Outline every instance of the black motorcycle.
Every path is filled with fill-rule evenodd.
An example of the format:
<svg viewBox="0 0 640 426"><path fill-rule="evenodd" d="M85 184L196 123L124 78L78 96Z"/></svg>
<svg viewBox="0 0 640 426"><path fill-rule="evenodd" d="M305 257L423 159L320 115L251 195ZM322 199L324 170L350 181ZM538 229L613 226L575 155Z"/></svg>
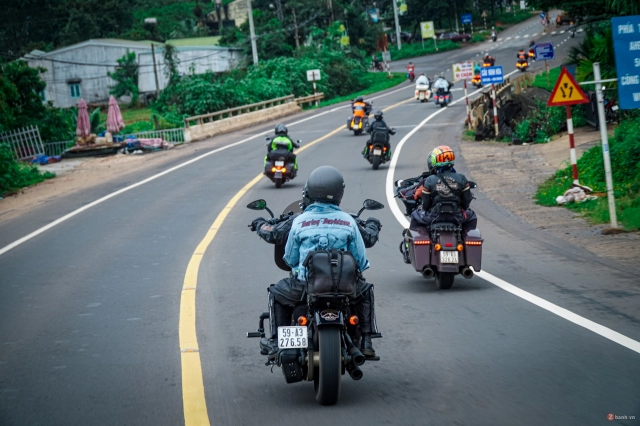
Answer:
<svg viewBox="0 0 640 426"><path fill-rule="evenodd" d="M389 135L395 135L395 129L391 129L378 127L372 130L369 142L366 151L365 158L372 164L372 168L376 171L381 163L386 163L390 158L388 150L389 142L390 138Z"/></svg>
<svg viewBox="0 0 640 426"><path fill-rule="evenodd" d="M351 253L333 249L310 252L305 261L309 278L306 290L306 299L294 308L290 326L278 327L278 344L279 350L275 357L268 360L265 365L281 367L286 383L293 383L305 380L314 382L316 401L323 405L334 405L338 401L341 384L341 376L346 372L355 380L360 380L364 374L360 368L366 361L379 361L379 357L364 357L359 348L359 340L363 340L358 325L359 319L349 302L354 294L357 277L357 266ZM254 210L266 210L272 217L267 223L272 226L289 219L296 211L300 211L297 201L287 207L282 215L275 217L263 199L248 203L247 208ZM292 270L283 260L285 243L275 245L274 258L276 264L279 268L288 271ZM269 319L269 312L264 312L260 317L257 332L248 332L246 337L266 339L264 321ZM362 221L358 216L365 210L376 210L384 208L382 204L373 200L367 199L358 213L351 216L357 221ZM261 354L267 355L267 351L261 344Z"/></svg>
<svg viewBox="0 0 640 426"><path fill-rule="evenodd" d="M297 170L295 168L295 155L288 150L288 145L280 143L276 143L276 149L269 151L265 159L264 170L264 175L266 176L275 183L276 188L280 188L284 182L288 181L295 178L297 174ZM271 144L272 137L267 137L266 140L268 141L267 146ZM297 144L300 145L302 141L296 140Z"/></svg>

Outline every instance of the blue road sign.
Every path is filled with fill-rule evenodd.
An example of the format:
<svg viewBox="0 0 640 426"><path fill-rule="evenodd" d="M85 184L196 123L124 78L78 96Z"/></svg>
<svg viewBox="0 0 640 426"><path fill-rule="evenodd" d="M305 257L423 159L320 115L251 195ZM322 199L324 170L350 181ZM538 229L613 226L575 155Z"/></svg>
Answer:
<svg viewBox="0 0 640 426"><path fill-rule="evenodd" d="M536 44L534 47L535 56L535 60L550 60L554 59L554 48L552 43L542 43L540 44Z"/></svg>
<svg viewBox="0 0 640 426"><path fill-rule="evenodd" d="M502 66L496 66L490 67L481 68L480 73L481 77L481 81L483 85L494 84L499 84L504 82L503 70Z"/></svg>
<svg viewBox="0 0 640 426"><path fill-rule="evenodd" d="M540 18L545 19L546 16L544 12L542 13L540 13Z"/></svg>
<svg viewBox="0 0 640 426"><path fill-rule="evenodd" d="M616 63L616 70L618 77L618 83L619 105L621 109L635 109L640 108L640 16L626 16L611 19L614 42L614 48Z"/></svg>
<svg viewBox="0 0 640 426"><path fill-rule="evenodd" d="M472 15L470 14L465 14L461 15L461 20L462 24L471 24L472 22Z"/></svg>

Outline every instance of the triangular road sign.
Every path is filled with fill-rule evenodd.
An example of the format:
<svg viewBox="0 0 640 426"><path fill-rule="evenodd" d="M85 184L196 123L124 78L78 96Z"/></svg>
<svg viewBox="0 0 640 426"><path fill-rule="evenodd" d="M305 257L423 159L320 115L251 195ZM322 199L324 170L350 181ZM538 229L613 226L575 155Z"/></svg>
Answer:
<svg viewBox="0 0 640 426"><path fill-rule="evenodd" d="M461 71L459 66L456 66L455 71L456 72L460 72Z"/></svg>
<svg viewBox="0 0 640 426"><path fill-rule="evenodd" d="M563 106L587 103L590 101L589 100L578 84L565 67L563 67L559 77L548 101L547 106Z"/></svg>

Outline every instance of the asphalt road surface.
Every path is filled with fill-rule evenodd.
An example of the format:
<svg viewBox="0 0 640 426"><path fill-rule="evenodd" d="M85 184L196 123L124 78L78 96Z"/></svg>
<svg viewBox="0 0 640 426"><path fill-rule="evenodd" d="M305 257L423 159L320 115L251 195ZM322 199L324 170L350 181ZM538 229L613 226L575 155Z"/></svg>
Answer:
<svg viewBox="0 0 640 426"><path fill-rule="evenodd" d="M289 127L291 136L310 146L299 153L299 177L278 189L265 177L245 186L260 173L265 149L263 135L210 155L137 187L120 193L56 225L0 255L0 425L181 425L187 418L202 419L197 397L203 394L209 422L220 425L451 424L478 425L608 425L607 414L640 418L640 325L638 271L630 271L524 223L486 198L479 187L473 204L485 242L483 268L487 274L467 280L457 277L453 289L442 292L402 262L398 247L404 220L390 209L386 181L420 174L425 168L427 152L444 142L458 151L465 111L463 101L449 106L416 130L416 126L440 108L410 100L414 90L408 83L376 96L373 109L386 109L385 120L399 132L392 140L397 159L376 171L359 155L366 140L342 129L313 143L344 124L350 112L345 104L286 118ZM243 206L262 197L277 212L299 198L305 181L312 169L328 163L343 171L347 186L342 208L355 212L367 197L383 202L387 207L372 214L384 223L380 242L367 252L372 266L365 276L375 284L378 323L384 337L373 341L382 361L363 365L364 378L356 383L345 375L338 405L324 408L315 403L312 383L286 384L279 370L266 368L256 339L246 339L245 333L256 328L258 315L266 309L266 287L285 276L273 263L272 247L258 239L246 226L257 214ZM0 248L85 205L160 170L122 179L53 202L0 226ZM452 61L475 58L489 47L507 73L515 70L515 53L538 20L533 19L501 34L503 40L414 61L419 68L446 70ZM271 123L219 138L231 144L274 127ZM190 304L194 300L197 335L189 336ZM561 42L566 35L537 36L536 40ZM578 37L561 45L556 54L561 57ZM455 166L464 173L469 171L460 155ZM618 424L636 425L640 420L614 420ZM199 246L206 234L213 239ZM189 344L197 345L198 352L189 351Z"/></svg>

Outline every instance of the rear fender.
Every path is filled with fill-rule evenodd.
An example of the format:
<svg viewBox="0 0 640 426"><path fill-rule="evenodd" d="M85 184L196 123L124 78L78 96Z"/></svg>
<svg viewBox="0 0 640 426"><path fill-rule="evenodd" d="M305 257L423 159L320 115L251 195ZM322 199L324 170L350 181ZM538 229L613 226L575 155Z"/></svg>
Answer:
<svg viewBox="0 0 640 426"><path fill-rule="evenodd" d="M344 326L344 318L342 312L332 309L325 309L323 310L317 310L314 314L315 322L317 327L332 326Z"/></svg>
<svg viewBox="0 0 640 426"><path fill-rule="evenodd" d="M437 243L441 244L441 250L439 251L433 250L431 259L433 265L437 265L438 270L441 272L459 272L459 266L464 265L464 253L459 252L457 264L440 264L440 251L446 250L457 250L458 242L456 236L453 232L440 231L440 234ZM447 246L448 243L452 246Z"/></svg>

